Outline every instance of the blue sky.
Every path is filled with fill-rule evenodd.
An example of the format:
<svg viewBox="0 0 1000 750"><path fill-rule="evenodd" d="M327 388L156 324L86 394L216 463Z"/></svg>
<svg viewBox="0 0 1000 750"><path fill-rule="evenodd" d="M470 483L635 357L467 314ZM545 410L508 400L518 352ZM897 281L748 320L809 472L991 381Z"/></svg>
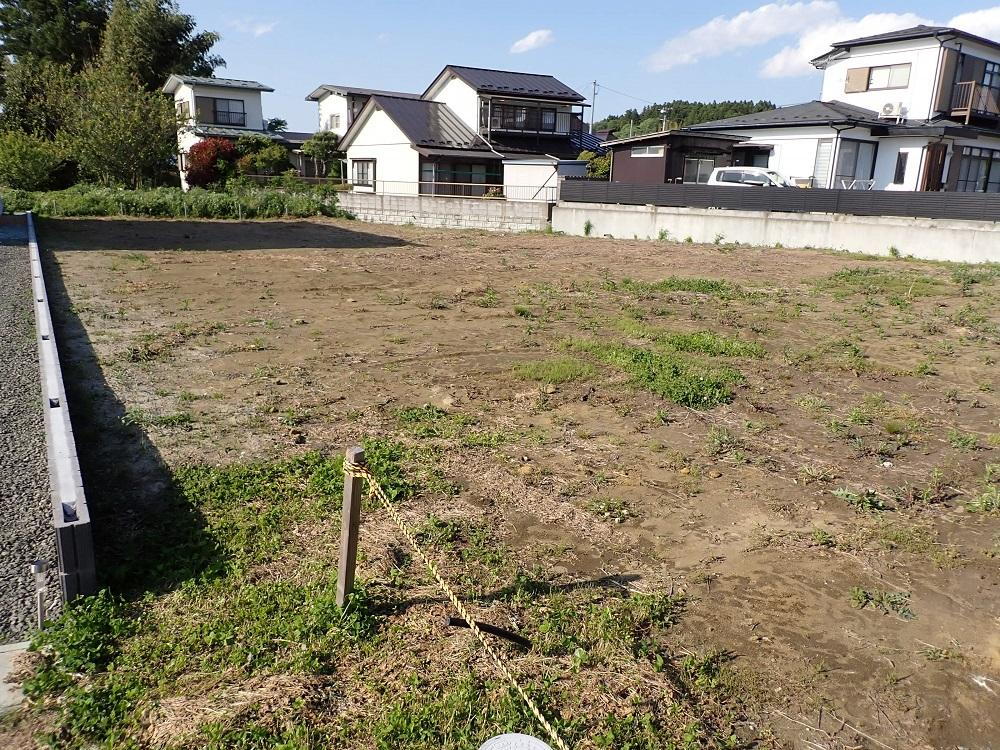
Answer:
<svg viewBox="0 0 1000 750"><path fill-rule="evenodd" d="M284 116L292 130L316 130L316 107L303 97L321 83L421 92L444 65L449 63L551 74L590 97L592 80L598 80L597 117L654 101L674 99L768 99L784 105L818 97L820 76L806 64L809 58L824 51L829 42L924 23L950 24L1000 40L1000 6L981 2L882 2L873 10L871 4L857 0L801 0L794 2L673 2L634 0L626 3L511 0L498 4L432 0L373 0L349 2L333 0L180 0L181 9L195 16L201 28L218 31L223 37L216 50L229 62L217 75L259 80L277 90L264 96L265 117Z"/></svg>

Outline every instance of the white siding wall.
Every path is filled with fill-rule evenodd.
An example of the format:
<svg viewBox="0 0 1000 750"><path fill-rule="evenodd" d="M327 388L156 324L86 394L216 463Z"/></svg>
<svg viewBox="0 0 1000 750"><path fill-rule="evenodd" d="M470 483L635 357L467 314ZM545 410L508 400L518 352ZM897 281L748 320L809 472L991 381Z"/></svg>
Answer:
<svg viewBox="0 0 1000 750"><path fill-rule="evenodd" d="M393 193L417 193L417 183L419 179L419 154L411 146L406 136L384 112L376 109L357 135L347 151L348 169L348 177L352 179L354 172L353 161L359 159L376 159L376 171L375 178L377 182L387 181L397 183L386 188Z"/></svg>
<svg viewBox="0 0 1000 750"><path fill-rule="evenodd" d="M348 126L348 106L347 97L339 94L327 93L318 101L319 119L319 130L329 130L342 137ZM333 128L329 127L330 117L333 115L339 115L339 126Z"/></svg>
<svg viewBox="0 0 1000 750"><path fill-rule="evenodd" d="M932 114L932 110L940 49L939 44L932 39L902 42L858 48L850 57L830 63L823 74L822 101L837 100L879 112L886 103L903 103L905 115L910 119L928 119ZM845 92L847 71L852 68L891 65L910 62L911 66L908 86L904 88L887 89L850 93Z"/></svg>
<svg viewBox="0 0 1000 750"><path fill-rule="evenodd" d="M927 137L907 137L905 138L880 138L876 159L875 180L874 189L904 191L918 191L923 164L924 150L928 142ZM893 184L898 154L902 152L908 154L903 184Z"/></svg>
<svg viewBox="0 0 1000 750"><path fill-rule="evenodd" d="M236 88L205 86L200 85L193 87L185 85L180 87L175 95L175 101L179 100L184 91L184 99L190 102L190 109L193 116L196 112L195 97L209 97L243 101L246 114L246 130L264 130L264 124L260 91L253 91Z"/></svg>
<svg viewBox="0 0 1000 750"><path fill-rule="evenodd" d="M479 133L479 114L480 106L478 93L460 78L453 76L434 90L427 93L430 100L446 103L466 125L475 132Z"/></svg>

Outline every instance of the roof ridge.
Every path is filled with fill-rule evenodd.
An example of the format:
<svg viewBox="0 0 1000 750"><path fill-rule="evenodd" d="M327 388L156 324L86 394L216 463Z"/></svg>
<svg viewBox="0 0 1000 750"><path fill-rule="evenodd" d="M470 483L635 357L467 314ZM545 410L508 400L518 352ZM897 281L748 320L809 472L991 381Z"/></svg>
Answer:
<svg viewBox="0 0 1000 750"><path fill-rule="evenodd" d="M489 68L474 66L458 65L448 64L445 68L456 68L468 70L476 70L490 72L511 74L518 75L526 75L550 78L555 78L552 74L543 74L520 71L500 69Z"/></svg>

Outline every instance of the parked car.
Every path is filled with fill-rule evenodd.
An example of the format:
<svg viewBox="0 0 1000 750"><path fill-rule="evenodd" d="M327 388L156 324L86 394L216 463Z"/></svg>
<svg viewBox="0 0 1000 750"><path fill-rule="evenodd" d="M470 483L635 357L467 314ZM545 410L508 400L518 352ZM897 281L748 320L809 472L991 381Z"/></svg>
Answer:
<svg viewBox="0 0 1000 750"><path fill-rule="evenodd" d="M760 167L718 167L713 170L706 184L713 185L722 185L756 187L793 187L792 183L776 171Z"/></svg>

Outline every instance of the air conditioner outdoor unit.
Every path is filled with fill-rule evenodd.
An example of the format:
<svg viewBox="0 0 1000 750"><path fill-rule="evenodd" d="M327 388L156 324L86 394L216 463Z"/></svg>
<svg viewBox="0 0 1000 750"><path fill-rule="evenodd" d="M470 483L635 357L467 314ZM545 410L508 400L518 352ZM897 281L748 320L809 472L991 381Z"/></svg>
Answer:
<svg viewBox="0 0 1000 750"><path fill-rule="evenodd" d="M882 106L879 115L880 119L892 119L899 120L903 118L903 102L888 102Z"/></svg>

